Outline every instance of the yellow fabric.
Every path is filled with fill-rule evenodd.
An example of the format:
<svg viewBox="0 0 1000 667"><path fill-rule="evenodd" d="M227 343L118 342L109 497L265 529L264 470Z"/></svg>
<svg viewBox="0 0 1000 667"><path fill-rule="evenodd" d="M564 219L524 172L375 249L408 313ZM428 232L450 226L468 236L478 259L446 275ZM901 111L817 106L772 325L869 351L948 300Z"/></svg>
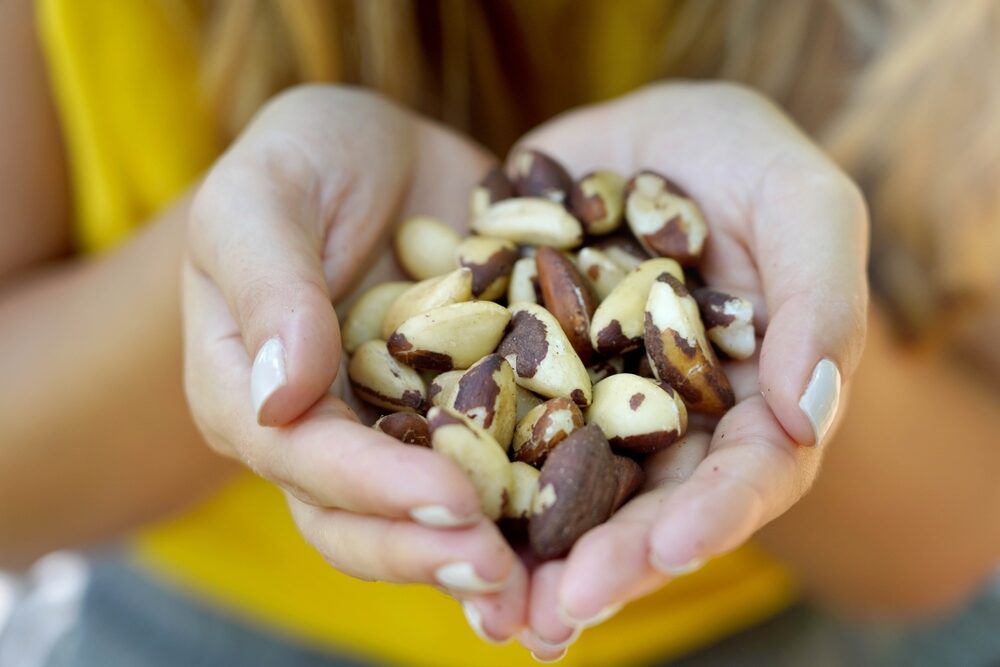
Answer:
<svg viewBox="0 0 1000 667"><path fill-rule="evenodd" d="M79 236L84 248L94 252L111 247L188 186L219 151L208 113L199 106L196 71L197 14L179 11L183 4L136 0L40 0L38 14L40 31L63 124L75 188ZM492 647L477 640L466 626L457 605L434 589L359 582L337 573L306 545L295 529L280 493L271 485L246 473L195 510L145 530L135 540L136 558L164 578L239 615L307 643L402 664L446 667L535 665L524 651L514 646ZM632 605L607 624L587 632L567 658L565 665L621 664L688 651L763 618L787 604L794 593L785 570L749 546L712 562L700 571L677 580L658 593ZM607 44L606 55L627 54L602 64L602 72L624 72L636 58ZM618 92L618 83L604 76L596 93ZM643 75L633 73L617 81L629 81Z"/></svg>

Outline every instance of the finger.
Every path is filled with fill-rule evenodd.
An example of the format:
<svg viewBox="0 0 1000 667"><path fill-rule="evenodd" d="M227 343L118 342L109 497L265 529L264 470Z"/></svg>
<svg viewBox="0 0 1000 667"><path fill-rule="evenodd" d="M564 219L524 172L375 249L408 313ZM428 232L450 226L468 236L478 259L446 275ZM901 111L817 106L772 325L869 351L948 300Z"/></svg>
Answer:
<svg viewBox="0 0 1000 667"><path fill-rule="evenodd" d="M487 521L459 530L442 531L422 526L415 523L361 515L343 511L322 509L290 499L292 515L303 534L334 568L351 576L366 580L399 583L421 583L439 586L459 594L498 592L507 586L514 571L516 558L494 524Z"/></svg>
<svg viewBox="0 0 1000 667"><path fill-rule="evenodd" d="M575 628L564 622L558 615L558 587L565 568L565 561L557 560L544 563L535 570L532 577L528 616L529 627L521 633L520 640L536 659L545 662L557 660L563 656L569 647L578 638L582 628Z"/></svg>
<svg viewBox="0 0 1000 667"><path fill-rule="evenodd" d="M303 500L318 505L395 518L411 517L438 526L464 525L479 520L479 499L469 479L453 462L429 449L404 445L387 436L357 423L351 410L335 396L327 395L306 415L310 417L278 429L261 427L254 420L251 406L242 397L241 387L246 387L251 370L235 326L225 307L221 295L207 277L189 267L185 268L186 311L186 388L194 417L211 444L222 453L240 459L259 474L284 486Z"/></svg>
<svg viewBox="0 0 1000 667"><path fill-rule="evenodd" d="M556 608L564 621L576 627L588 627L603 622L615 614L623 604L656 589L666 581L667 576L651 567L649 547L652 530L677 488L685 482L704 458L709 444L709 436L704 433L691 433L667 449L649 458L645 466L649 477L645 489L606 522L584 535L570 552L559 588Z"/></svg>
<svg viewBox="0 0 1000 667"><path fill-rule="evenodd" d="M513 567L507 581L507 585L502 591L490 594L465 596L462 604L466 619L475 634L481 639L489 643L498 644L506 643L525 627L528 602L529 576L524 564L516 558Z"/></svg>
<svg viewBox="0 0 1000 667"><path fill-rule="evenodd" d="M791 507L809 489L818 469L821 452L815 448L797 446L788 436L762 397L754 396L740 403L723 418L713 436L708 454L689 479L676 489L658 517L650 538L650 560L656 568L665 573L688 570L699 565L707 559L727 552L741 545L761 527Z"/></svg>

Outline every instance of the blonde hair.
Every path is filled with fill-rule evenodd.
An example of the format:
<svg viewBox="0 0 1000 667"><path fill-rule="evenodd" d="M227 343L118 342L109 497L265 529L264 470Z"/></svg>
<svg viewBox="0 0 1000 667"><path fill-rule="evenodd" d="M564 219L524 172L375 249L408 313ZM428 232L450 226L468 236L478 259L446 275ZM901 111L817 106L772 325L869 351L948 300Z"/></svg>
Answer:
<svg viewBox="0 0 1000 667"><path fill-rule="evenodd" d="M904 332L926 332L945 310L978 296L996 280L1000 254L1000 83L993 80L1000 67L1000 2L993 0L696 0L614 2L569 0L495 2L455 0L215 0L210 3L205 35L204 84L224 132L233 137L268 95L299 81L340 81L364 85L469 133L501 153L525 130L566 108L617 94L646 81L672 76L721 78L746 83L776 99L861 183L869 199L874 226L872 277ZM617 71L602 71L596 55L602 48L622 65Z"/></svg>

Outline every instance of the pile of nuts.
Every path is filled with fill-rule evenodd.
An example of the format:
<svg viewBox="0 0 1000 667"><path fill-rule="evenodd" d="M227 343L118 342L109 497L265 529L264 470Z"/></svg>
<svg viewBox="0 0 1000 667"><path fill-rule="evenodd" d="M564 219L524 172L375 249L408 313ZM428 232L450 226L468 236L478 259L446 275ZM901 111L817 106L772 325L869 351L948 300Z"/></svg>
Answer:
<svg viewBox="0 0 1000 667"><path fill-rule="evenodd" d="M454 460L469 476L479 494L484 514L508 527L510 535L526 533L533 553L542 560L563 556L583 533L606 520L645 483L638 459L671 445L686 432L689 410L720 416L733 405L735 397L715 351L740 360L754 354L753 306L744 299L706 287L689 288L709 231L700 208L682 189L661 174L646 170L627 180L610 171L592 171L575 182L556 160L535 150L518 156L512 180L497 168L484 178L471 196L471 236L463 238L442 222L422 216L403 221L394 243L398 262L416 282L385 282L362 295L349 312L342 333L355 395L384 413L373 427L407 444L430 447Z"/></svg>

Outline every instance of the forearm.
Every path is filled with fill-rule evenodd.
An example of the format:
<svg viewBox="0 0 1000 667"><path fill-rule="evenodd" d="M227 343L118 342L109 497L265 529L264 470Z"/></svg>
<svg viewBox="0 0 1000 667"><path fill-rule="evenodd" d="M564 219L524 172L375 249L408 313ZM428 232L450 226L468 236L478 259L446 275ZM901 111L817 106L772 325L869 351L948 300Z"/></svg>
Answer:
<svg viewBox="0 0 1000 667"><path fill-rule="evenodd" d="M1000 559L1000 533L992 529L1000 518L1000 488L995 479L1000 466L1000 448L996 447L1000 424L997 393L992 387L978 385L965 371L942 356L913 354L897 349L877 320L872 322L869 346L852 386L851 401L836 439L830 445L823 469L813 490L793 509L769 526L760 536L765 546L791 565L811 592L824 602L854 611L935 612L961 601L993 571Z"/></svg>
<svg viewBox="0 0 1000 667"><path fill-rule="evenodd" d="M17 282L0 293L0 451L0 564L20 564L52 548L89 543L113 536L137 524L178 507L217 484L229 467L204 446L189 416L183 394L179 294L179 266L187 201L174 207L115 252L96 260L67 263Z"/></svg>

